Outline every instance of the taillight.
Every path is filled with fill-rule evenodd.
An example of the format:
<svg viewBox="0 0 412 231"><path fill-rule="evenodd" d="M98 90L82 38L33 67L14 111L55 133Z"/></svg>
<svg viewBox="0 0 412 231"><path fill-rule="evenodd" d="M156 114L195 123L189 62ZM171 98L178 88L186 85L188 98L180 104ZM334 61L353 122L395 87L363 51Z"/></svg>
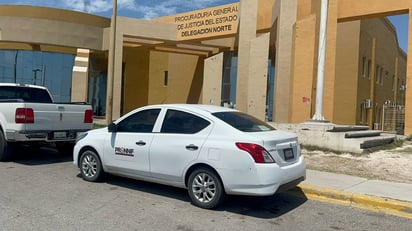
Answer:
<svg viewBox="0 0 412 231"><path fill-rule="evenodd" d="M247 152L252 156L256 163L275 163L275 161L267 150L261 146L257 144L247 143L236 143L236 145L238 148Z"/></svg>
<svg viewBox="0 0 412 231"><path fill-rule="evenodd" d="M84 118L84 123L93 123L93 110L89 109L85 111Z"/></svg>
<svg viewBox="0 0 412 231"><path fill-rule="evenodd" d="M34 112L32 108L17 108L15 114L15 123L34 123Z"/></svg>

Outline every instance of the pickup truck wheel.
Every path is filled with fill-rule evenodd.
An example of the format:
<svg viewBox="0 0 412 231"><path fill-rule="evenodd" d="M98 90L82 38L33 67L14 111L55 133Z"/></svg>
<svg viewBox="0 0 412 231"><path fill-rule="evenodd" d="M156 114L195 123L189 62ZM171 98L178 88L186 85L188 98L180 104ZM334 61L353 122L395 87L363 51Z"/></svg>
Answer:
<svg viewBox="0 0 412 231"><path fill-rule="evenodd" d="M81 154L80 163L80 171L83 179L87 181L93 182L97 182L102 180L105 174L99 157L96 153L95 151L90 150L86 150Z"/></svg>
<svg viewBox="0 0 412 231"><path fill-rule="evenodd" d="M5 137L2 131L0 131L0 161L6 161L10 160L10 159L12 155L13 149L13 145L5 140Z"/></svg>
<svg viewBox="0 0 412 231"><path fill-rule="evenodd" d="M206 209L211 209L217 206L223 201L225 197L225 193L220 179L217 174L213 171L207 168L198 168L191 173L189 177L188 184L188 192L192 202L196 206Z"/></svg>

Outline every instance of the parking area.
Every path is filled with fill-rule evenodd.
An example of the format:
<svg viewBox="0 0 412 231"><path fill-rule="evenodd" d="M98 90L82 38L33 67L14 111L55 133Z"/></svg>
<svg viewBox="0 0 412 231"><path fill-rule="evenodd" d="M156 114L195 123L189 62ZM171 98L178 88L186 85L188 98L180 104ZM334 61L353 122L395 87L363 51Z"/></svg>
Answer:
<svg viewBox="0 0 412 231"><path fill-rule="evenodd" d="M388 230L395 225L401 230L409 230L410 220L334 204L308 200L303 196L294 196L285 192L269 197L255 197L233 196L227 198L226 202L215 210L207 210L196 207L191 204L186 190L112 176L105 183L90 183L81 179L78 170L72 165L72 157L59 155L53 148L41 148L26 147L19 148L12 162L0 162L0 230L14 231L27 230L176 230L181 231L208 230L302 230L302 226L306 230L364 230L377 229Z"/></svg>
<svg viewBox="0 0 412 231"><path fill-rule="evenodd" d="M207 230L211 229L238 230L266 230L273 228L274 219L295 209L304 203L307 199L294 197L282 194L272 197L261 198L241 197L229 197L223 205L214 211L197 208L191 204L186 190L112 176L105 183L92 183L81 180L78 169L74 168L71 156L61 156L53 148L45 148L37 149L30 147L19 148L15 160L8 162L0 162L0 218L1 230L19 230L23 229L40 230L56 229L61 230L111 230L115 229L124 230ZM289 216L292 220L294 215Z"/></svg>

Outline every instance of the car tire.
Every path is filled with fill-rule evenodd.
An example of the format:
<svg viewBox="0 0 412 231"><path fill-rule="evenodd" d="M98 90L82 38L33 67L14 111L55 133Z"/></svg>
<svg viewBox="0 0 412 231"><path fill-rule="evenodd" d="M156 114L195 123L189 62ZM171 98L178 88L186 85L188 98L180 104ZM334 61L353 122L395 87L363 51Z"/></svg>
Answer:
<svg viewBox="0 0 412 231"><path fill-rule="evenodd" d="M221 180L215 172L207 168L198 168L191 173L189 177L188 184L188 192L192 202L196 206L206 209L211 209L216 207L224 200L225 194Z"/></svg>
<svg viewBox="0 0 412 231"><path fill-rule="evenodd" d="M13 151L13 144L10 143L6 141L5 137L2 131L0 129L0 161L9 161L11 158Z"/></svg>
<svg viewBox="0 0 412 231"><path fill-rule="evenodd" d="M80 170L81 175L84 180L92 182L98 182L102 180L105 174L99 157L95 151L91 150L85 150L81 155L79 164Z"/></svg>

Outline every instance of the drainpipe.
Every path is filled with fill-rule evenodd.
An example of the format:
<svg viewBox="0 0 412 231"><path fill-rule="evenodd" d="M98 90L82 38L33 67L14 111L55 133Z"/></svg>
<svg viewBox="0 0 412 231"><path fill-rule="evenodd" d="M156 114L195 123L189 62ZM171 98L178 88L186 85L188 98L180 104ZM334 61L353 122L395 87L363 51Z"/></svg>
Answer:
<svg viewBox="0 0 412 231"><path fill-rule="evenodd" d="M14 83L17 83L17 63L18 51L20 50L16 50L14 64Z"/></svg>
<svg viewBox="0 0 412 231"><path fill-rule="evenodd" d="M373 128L375 113L375 91L376 71L376 38L373 38L372 43L372 57L371 70L370 89L370 94L371 106L368 110L368 125L370 129L374 129Z"/></svg>

